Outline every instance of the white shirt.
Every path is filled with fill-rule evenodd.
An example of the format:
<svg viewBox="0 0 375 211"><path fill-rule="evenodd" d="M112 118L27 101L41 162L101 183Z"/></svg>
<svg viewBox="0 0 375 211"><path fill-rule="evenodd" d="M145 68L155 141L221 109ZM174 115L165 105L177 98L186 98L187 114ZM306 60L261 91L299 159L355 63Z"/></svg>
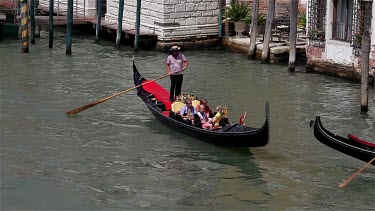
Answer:
<svg viewBox="0 0 375 211"><path fill-rule="evenodd" d="M167 65L171 66L170 67L170 70L173 76L174 75L179 75L183 74L183 70L182 72L183 66L183 62L187 61L185 55L179 52L177 58L177 59L172 56L174 55L169 55L167 59Z"/></svg>

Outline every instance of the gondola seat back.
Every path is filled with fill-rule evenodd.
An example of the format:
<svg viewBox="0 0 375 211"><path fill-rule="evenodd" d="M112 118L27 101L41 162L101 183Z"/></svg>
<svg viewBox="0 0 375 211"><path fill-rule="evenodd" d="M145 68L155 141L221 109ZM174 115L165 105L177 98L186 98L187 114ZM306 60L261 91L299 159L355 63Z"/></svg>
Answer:
<svg viewBox="0 0 375 211"><path fill-rule="evenodd" d="M175 113L179 113L181 109L185 104L181 102L177 101L178 102L174 102L171 106L171 110Z"/></svg>
<svg viewBox="0 0 375 211"><path fill-rule="evenodd" d="M192 100L192 106L195 108L198 108L196 107L200 105L200 101L198 100ZM199 109L197 109L197 110L198 110Z"/></svg>

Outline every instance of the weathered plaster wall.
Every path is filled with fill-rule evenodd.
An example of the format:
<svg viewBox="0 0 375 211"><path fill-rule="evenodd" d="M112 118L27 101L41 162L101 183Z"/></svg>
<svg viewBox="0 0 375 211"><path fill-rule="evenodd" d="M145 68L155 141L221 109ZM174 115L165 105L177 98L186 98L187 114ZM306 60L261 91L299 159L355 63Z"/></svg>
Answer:
<svg viewBox="0 0 375 211"><path fill-rule="evenodd" d="M219 2L216 0L207 0L203 1L199 0L142 0L141 19L141 29L146 30L157 35L160 41L167 42L189 37L200 38L207 36L218 36L218 24ZM135 24L136 10L136 0L125 1L124 9L123 24L125 26L134 28ZM118 8L118 0L113 0L111 1L107 1L107 12L105 16L106 22L117 24Z"/></svg>
<svg viewBox="0 0 375 211"><path fill-rule="evenodd" d="M351 65L353 62L354 57L353 53L353 49L350 45L350 43L337 41L333 40L330 40L326 41L326 50L327 48L326 59L327 61L345 65Z"/></svg>
<svg viewBox="0 0 375 211"><path fill-rule="evenodd" d="M74 17L78 16L79 17L96 17L96 0L74 0L73 3L73 13ZM55 0L54 3L54 11L55 13L66 14L67 8L67 0ZM39 5L45 7L45 8L49 8L49 0L39 0Z"/></svg>

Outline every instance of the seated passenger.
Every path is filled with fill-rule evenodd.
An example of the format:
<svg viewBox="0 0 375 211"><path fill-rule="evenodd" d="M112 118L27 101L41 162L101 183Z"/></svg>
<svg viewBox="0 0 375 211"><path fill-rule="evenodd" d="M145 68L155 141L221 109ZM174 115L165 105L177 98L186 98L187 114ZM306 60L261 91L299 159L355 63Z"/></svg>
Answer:
<svg viewBox="0 0 375 211"><path fill-rule="evenodd" d="M215 130L218 129L219 125L220 127L220 122L222 118L222 108L221 106L217 106L216 109L216 113L212 120L213 124L214 124L214 128Z"/></svg>
<svg viewBox="0 0 375 211"><path fill-rule="evenodd" d="M202 129L203 128L211 130L213 129L213 126L206 113L205 112L205 106L200 104L199 109L198 113L197 113L200 119L202 125Z"/></svg>
<svg viewBox="0 0 375 211"><path fill-rule="evenodd" d="M191 125L195 123L193 123L194 117L194 116L197 112L196 111L192 105L192 104L191 100L186 100L186 104L181 108L180 113L181 116L183 121L188 124Z"/></svg>
<svg viewBox="0 0 375 211"><path fill-rule="evenodd" d="M227 107L224 107L222 110L222 118L219 124L219 125L224 127L225 125L229 124L228 115L228 111Z"/></svg>
<svg viewBox="0 0 375 211"><path fill-rule="evenodd" d="M202 98L200 101L200 105L204 105L205 107L205 112L207 116L207 117L211 118L209 117L213 117L213 115L212 111L209 107L207 103L208 103L207 100L208 99ZM199 104L196 108L196 110L199 110Z"/></svg>

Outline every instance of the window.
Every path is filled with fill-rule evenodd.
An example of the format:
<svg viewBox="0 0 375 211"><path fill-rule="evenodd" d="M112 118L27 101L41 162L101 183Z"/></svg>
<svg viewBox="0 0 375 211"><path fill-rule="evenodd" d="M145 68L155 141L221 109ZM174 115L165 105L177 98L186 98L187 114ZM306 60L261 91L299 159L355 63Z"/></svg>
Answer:
<svg viewBox="0 0 375 211"><path fill-rule="evenodd" d="M371 25L373 0L354 0L353 9L354 12L353 17L352 38L351 36L352 46L360 49L362 40L362 36L365 30L367 30L371 29Z"/></svg>
<svg viewBox="0 0 375 211"><path fill-rule="evenodd" d="M332 33L332 39L344 41L351 42L352 37L351 32L352 34L353 9L353 1L355 0L333 0L333 12Z"/></svg>
<svg viewBox="0 0 375 211"><path fill-rule="evenodd" d="M325 39L325 32L326 18L325 20L326 14L326 0L311 0L309 1L308 10L308 35L310 39Z"/></svg>

